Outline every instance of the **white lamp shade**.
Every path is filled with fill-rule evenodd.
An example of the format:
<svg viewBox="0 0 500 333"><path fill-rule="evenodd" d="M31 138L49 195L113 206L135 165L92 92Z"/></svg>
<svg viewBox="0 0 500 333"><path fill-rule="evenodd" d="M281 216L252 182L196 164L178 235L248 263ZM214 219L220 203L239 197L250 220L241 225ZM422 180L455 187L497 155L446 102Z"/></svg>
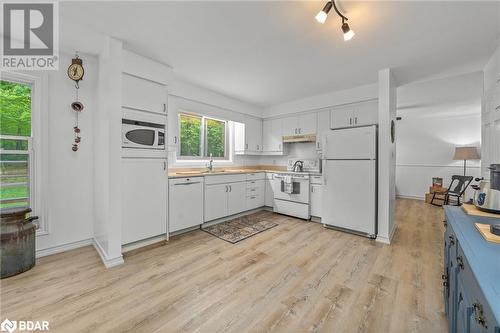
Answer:
<svg viewBox="0 0 500 333"><path fill-rule="evenodd" d="M456 160L479 160L480 156L477 147L456 147L455 149L455 153L453 159Z"/></svg>

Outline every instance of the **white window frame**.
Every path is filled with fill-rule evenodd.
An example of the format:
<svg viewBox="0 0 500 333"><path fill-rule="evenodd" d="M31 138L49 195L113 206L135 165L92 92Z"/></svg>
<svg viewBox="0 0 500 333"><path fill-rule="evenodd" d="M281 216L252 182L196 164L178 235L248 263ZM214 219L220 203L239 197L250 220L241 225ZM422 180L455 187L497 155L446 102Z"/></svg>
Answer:
<svg viewBox="0 0 500 333"><path fill-rule="evenodd" d="M47 73L42 73L37 76L14 72L0 71L0 80L23 84L31 86L31 100L32 104L31 115L31 137L27 139L28 143L28 150L31 150L29 160L29 200L32 211L31 215L40 217L37 223L39 227L36 233L37 236L45 235L49 234L49 225L47 215L48 196L44 195L48 182L47 152L48 132L48 95L47 91L48 83L48 77Z"/></svg>
<svg viewBox="0 0 500 333"><path fill-rule="evenodd" d="M229 121L227 120L186 111L179 111L177 117L178 115L178 129L179 137L177 151L179 152L177 155L177 160L182 162L191 161L207 161L211 157L205 156L206 140L207 140L205 128L205 120L208 119L223 122L225 123L225 132L224 153L224 157L213 157L213 161L227 162L231 162L231 155L229 149L230 148L229 141ZM181 149L181 115L197 117L201 118L201 133L200 152L202 152L202 156L184 156L180 155Z"/></svg>

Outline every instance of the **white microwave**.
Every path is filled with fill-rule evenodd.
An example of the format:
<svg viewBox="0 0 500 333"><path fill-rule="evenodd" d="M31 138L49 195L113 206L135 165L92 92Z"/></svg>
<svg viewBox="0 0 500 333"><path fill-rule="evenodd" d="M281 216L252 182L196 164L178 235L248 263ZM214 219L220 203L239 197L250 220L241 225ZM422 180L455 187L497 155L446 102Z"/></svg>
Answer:
<svg viewBox="0 0 500 333"><path fill-rule="evenodd" d="M133 148L150 149L165 150L165 124L160 124L147 122L127 119L122 119L122 148Z"/></svg>

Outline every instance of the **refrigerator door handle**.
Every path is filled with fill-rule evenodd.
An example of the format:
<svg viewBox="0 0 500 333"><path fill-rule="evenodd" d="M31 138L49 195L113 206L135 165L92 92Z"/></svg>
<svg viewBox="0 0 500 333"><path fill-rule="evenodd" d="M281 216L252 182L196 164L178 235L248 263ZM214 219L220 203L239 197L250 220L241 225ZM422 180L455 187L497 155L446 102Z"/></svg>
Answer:
<svg viewBox="0 0 500 333"><path fill-rule="evenodd" d="M322 161L323 165L322 167L323 179L324 185L327 185L327 172L328 168L326 166L327 160L323 159Z"/></svg>

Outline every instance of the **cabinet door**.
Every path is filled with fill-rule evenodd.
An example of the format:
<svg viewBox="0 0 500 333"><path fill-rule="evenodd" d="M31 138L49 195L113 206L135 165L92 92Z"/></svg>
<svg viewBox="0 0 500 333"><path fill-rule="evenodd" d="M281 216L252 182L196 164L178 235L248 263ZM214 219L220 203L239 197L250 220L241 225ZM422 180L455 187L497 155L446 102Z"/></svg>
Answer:
<svg viewBox="0 0 500 333"><path fill-rule="evenodd" d="M298 133L299 135L312 134L316 134L317 130L317 113L307 113L309 114L300 115L298 118Z"/></svg>
<svg viewBox="0 0 500 333"><path fill-rule="evenodd" d="M267 119L263 121L263 151L270 152L279 152L283 150L282 140L282 136L281 119Z"/></svg>
<svg viewBox="0 0 500 333"><path fill-rule="evenodd" d="M205 192L204 196L205 200L204 205L204 222L205 222L220 218L227 216L228 199L227 201L229 187L225 184L218 184L214 185L205 185Z"/></svg>
<svg viewBox="0 0 500 333"><path fill-rule="evenodd" d="M466 333L475 332L479 333L481 331L478 329L471 329L471 324L472 308L470 302L468 298L467 291L464 287L462 279L458 277L457 284L457 288L456 311L456 324L454 332L459 333Z"/></svg>
<svg viewBox="0 0 500 333"><path fill-rule="evenodd" d="M127 158L122 160L122 244L126 244L137 241L167 233L168 177L166 169L166 160L162 159L139 159Z"/></svg>
<svg viewBox="0 0 500 333"><path fill-rule="evenodd" d="M168 145L169 151L174 151L177 149L179 142L179 126L178 111L174 108L169 108L167 120L167 127L168 131L167 135L168 139Z"/></svg>
<svg viewBox="0 0 500 333"><path fill-rule="evenodd" d="M246 210L246 182L240 182L228 184L229 188L228 197L228 201L227 199L228 204L227 215L231 215L236 214L242 212Z"/></svg>
<svg viewBox="0 0 500 333"><path fill-rule="evenodd" d="M272 174L271 177L266 176L265 183L265 206L272 207L274 206L274 194Z"/></svg>
<svg viewBox="0 0 500 333"><path fill-rule="evenodd" d="M342 107L337 107L333 109L332 108L330 119L331 123L330 124L330 128L333 129L349 127L353 126L353 110L352 106L344 106Z"/></svg>
<svg viewBox="0 0 500 333"><path fill-rule="evenodd" d="M311 187L310 200L310 205L311 215L317 217L321 217L321 202L322 198L321 193L322 189L322 185L317 184L313 184L309 187Z"/></svg>
<svg viewBox="0 0 500 333"><path fill-rule="evenodd" d="M362 126L376 124L378 123L378 101L369 101L367 102L357 103L354 105L353 122L353 126Z"/></svg>
<svg viewBox="0 0 500 333"><path fill-rule="evenodd" d="M290 117L282 118L282 135L285 136L289 136L298 135L298 120L296 116L294 116Z"/></svg>
<svg viewBox="0 0 500 333"><path fill-rule="evenodd" d="M122 76L122 106L143 111L153 112L163 114L167 114L167 109L166 105L167 101L167 89L165 85L141 78L123 73Z"/></svg>
<svg viewBox="0 0 500 333"><path fill-rule="evenodd" d="M245 126L245 151L258 152L262 150L262 121L259 119L251 118L247 118Z"/></svg>
<svg viewBox="0 0 500 333"><path fill-rule="evenodd" d="M318 112L317 121L317 130L316 145L316 149L321 151L322 147L322 140L323 134L330 130L330 113L329 109L324 111Z"/></svg>

